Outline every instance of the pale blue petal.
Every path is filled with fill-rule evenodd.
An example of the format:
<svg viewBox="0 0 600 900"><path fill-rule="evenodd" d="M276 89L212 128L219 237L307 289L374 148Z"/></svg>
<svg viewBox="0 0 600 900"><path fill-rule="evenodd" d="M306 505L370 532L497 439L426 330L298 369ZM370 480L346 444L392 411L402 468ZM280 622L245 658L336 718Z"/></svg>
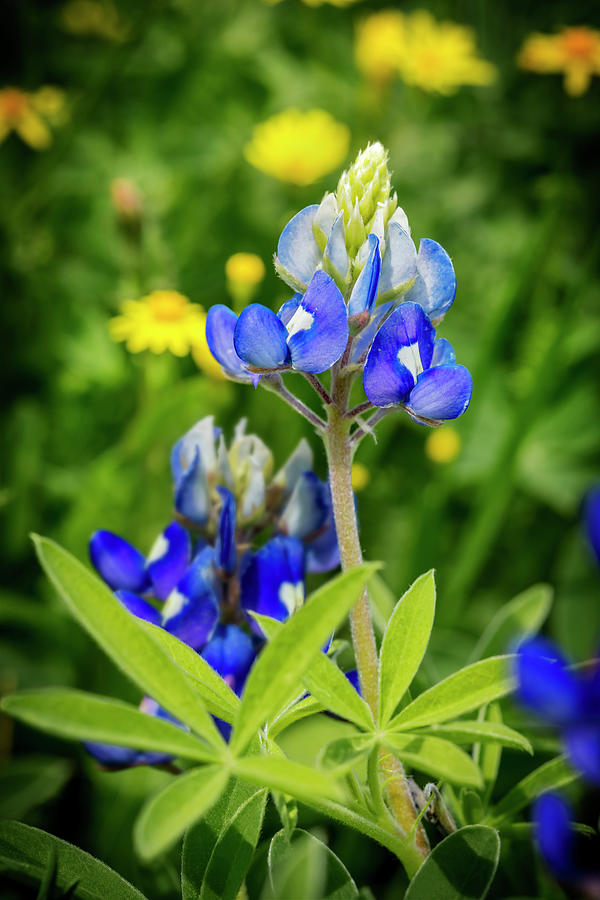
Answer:
<svg viewBox="0 0 600 900"><path fill-rule="evenodd" d="M433 368L426 371L420 376L416 385L410 393L407 404L409 411L418 417L439 420L455 419L465 412L470 402L472 391L472 378L469 372L464 366L452 365Z"/></svg>
<svg viewBox="0 0 600 900"><path fill-rule="evenodd" d="M388 228L385 251L382 264L378 292L379 297L382 302L391 299L395 299L408 290L417 273L417 256L415 247L411 237L401 226L395 223L391 223Z"/></svg>
<svg viewBox="0 0 600 900"><path fill-rule="evenodd" d="M330 503L330 495L328 485L320 480L314 472L305 471L299 477L292 493L279 519L279 528L283 533L304 540L318 532L325 524L331 508Z"/></svg>
<svg viewBox="0 0 600 900"><path fill-rule="evenodd" d="M303 437L291 455L274 477L271 483L271 487L281 492L282 499L289 497L302 474L312 469L313 465L313 452L307 440Z"/></svg>
<svg viewBox="0 0 600 900"><path fill-rule="evenodd" d="M234 334L234 344L237 354L246 364L257 368L271 370L276 369L289 365L290 355L286 341L287 334L285 326L274 312L261 304L253 303L243 310L238 320Z"/></svg>
<svg viewBox="0 0 600 900"><path fill-rule="evenodd" d="M357 315L367 310L371 310L375 302L381 269L381 259L379 249L379 241L375 234L370 234L367 239L370 250L368 258L353 288L348 305L348 312L349 316Z"/></svg>
<svg viewBox="0 0 600 900"><path fill-rule="evenodd" d="M389 301L375 308L368 323L356 338L353 345L352 358L352 363L359 363L363 357L369 350L373 342L374 338L382 323L393 310L395 305L395 301Z"/></svg>
<svg viewBox="0 0 600 900"><path fill-rule="evenodd" d="M197 447L191 464L183 473L175 486L174 506L177 511L183 516L196 524L203 525L208 521L210 510L210 498L207 477L203 466L199 447Z"/></svg>
<svg viewBox="0 0 600 900"><path fill-rule="evenodd" d="M445 250L436 241L429 239L423 239L420 244L417 260L417 280L407 295L407 299L420 304L432 319L439 320L447 311L453 303L456 293L457 283L451 259Z"/></svg>
<svg viewBox="0 0 600 900"><path fill-rule="evenodd" d="M432 359L431 362L431 368L444 365L451 365L456 363L456 355L450 342L443 338L435 340Z"/></svg>
<svg viewBox="0 0 600 900"><path fill-rule="evenodd" d="M296 311L302 299L303 294L300 292L296 292L292 297L281 306L277 314L280 319L283 323L286 326Z"/></svg>
<svg viewBox="0 0 600 900"><path fill-rule="evenodd" d="M289 347L293 367L300 371L316 374L326 371L340 358L346 347L348 340L348 322L346 305L342 296L333 279L322 271L316 271L307 290L287 325L287 343Z"/></svg>
<svg viewBox="0 0 600 900"><path fill-rule="evenodd" d="M317 203L303 209L295 215L285 227L279 239L275 261L276 268L280 276L294 289L304 290L321 261L321 253L314 238L313 225L316 213L319 207Z"/></svg>
<svg viewBox="0 0 600 900"><path fill-rule="evenodd" d="M346 282L349 272L349 259L346 247L345 236L344 217L344 213L340 212L335 221L331 230L326 246L324 254L324 266L331 275L337 280L342 282Z"/></svg>

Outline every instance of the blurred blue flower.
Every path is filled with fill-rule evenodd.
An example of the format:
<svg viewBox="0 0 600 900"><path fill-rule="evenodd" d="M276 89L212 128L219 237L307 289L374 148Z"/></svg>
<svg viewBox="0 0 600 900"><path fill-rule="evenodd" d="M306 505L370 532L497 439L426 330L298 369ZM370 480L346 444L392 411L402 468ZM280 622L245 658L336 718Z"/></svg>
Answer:
<svg viewBox="0 0 600 900"><path fill-rule="evenodd" d="M600 866L598 860L598 842L587 835L578 834L573 825L572 811L566 800L558 793L546 793L537 798L534 804L532 816L534 824L536 840L541 854L548 866L557 878L578 890L578 895L593 898L600 896Z"/></svg>
<svg viewBox="0 0 600 900"><path fill-rule="evenodd" d="M586 778L596 784L600 784L600 665L596 664L594 671L573 671L568 668L568 662L557 647L547 639L536 637L523 642L518 649L515 665L518 698L521 703L560 731L569 758L574 767Z"/></svg>
<svg viewBox="0 0 600 900"><path fill-rule="evenodd" d="M172 755L154 752L140 751L131 748L97 742L84 742L84 746L88 751L101 765L114 769L126 768L143 765L158 765L167 763L172 759ZM171 722L186 731L189 729L163 709L152 698L144 697L139 706L140 711L148 715L164 719Z"/></svg>
<svg viewBox="0 0 600 900"><path fill-rule="evenodd" d="M367 356L363 376L363 386L368 399L377 407L403 406L415 421L426 423L456 418L467 410L472 394L472 377L465 367L456 364L454 351L447 340L435 338L435 328L421 306L412 302L405 302L390 314L378 331Z"/></svg>
<svg viewBox="0 0 600 900"><path fill-rule="evenodd" d="M584 525L587 538L591 548L599 565L600 565L600 485L597 485L588 492L584 502Z"/></svg>

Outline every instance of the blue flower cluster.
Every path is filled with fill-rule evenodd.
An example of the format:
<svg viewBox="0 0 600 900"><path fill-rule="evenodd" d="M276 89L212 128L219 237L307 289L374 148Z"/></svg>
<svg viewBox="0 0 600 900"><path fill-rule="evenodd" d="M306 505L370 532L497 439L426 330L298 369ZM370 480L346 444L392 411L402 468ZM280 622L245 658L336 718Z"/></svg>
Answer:
<svg viewBox="0 0 600 900"><path fill-rule="evenodd" d="M306 572L325 572L340 565L328 483L321 482L312 470L312 450L303 439L281 470L274 475L272 454L257 436L245 434L245 421L239 423L229 448L211 416L199 421L174 447L171 458L176 517L158 537L147 557L117 534L103 530L95 532L90 541L90 557L95 568L124 606L134 615L168 631L202 655L239 695L264 637L250 612L256 612L284 621L304 602ZM105 765L120 766L165 761L160 756L96 744L87 746ZM140 708L150 715L168 716L148 697ZM260 546L255 545L267 530L271 536ZM226 723L218 723L225 735L229 732Z"/></svg>
<svg viewBox="0 0 600 900"><path fill-rule="evenodd" d="M467 369L456 364L455 352L445 339L435 340L435 324L441 321L455 299L456 279L450 256L435 240L423 239L417 252L405 214L389 196L389 175L387 171L387 156L380 146L368 148L354 165L358 170L343 174L337 194L327 194L320 205L311 205L297 213L285 227L279 239L275 261L278 274L295 292L276 313L260 303L252 303L239 316L221 303L208 311L206 331L209 348L227 376L256 385L262 375L294 371L315 375L325 372L341 360L364 369L363 384L368 401L376 407L404 407L416 422L431 424L460 416L469 405L473 382ZM379 166L379 183L387 177L387 189L371 197L365 183L358 174L375 170L367 166L370 151ZM369 210L361 217L361 207Z"/></svg>

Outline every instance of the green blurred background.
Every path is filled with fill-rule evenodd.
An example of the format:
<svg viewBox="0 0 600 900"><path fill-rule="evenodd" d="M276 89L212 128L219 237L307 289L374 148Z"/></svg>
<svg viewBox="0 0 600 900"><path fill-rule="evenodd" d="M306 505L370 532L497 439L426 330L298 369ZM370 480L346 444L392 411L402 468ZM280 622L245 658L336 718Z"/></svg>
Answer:
<svg viewBox="0 0 600 900"><path fill-rule="evenodd" d="M27 533L47 533L84 559L89 534L98 527L113 529L145 550L171 517L169 447L194 421L211 412L228 432L242 415L282 462L303 433L311 440L323 476L325 459L314 435L273 395L209 378L187 357L133 355L110 339L107 322L123 301L162 287L176 289L204 307L229 300L223 266L239 250L259 254L268 269L257 298L275 307L287 294L269 264L280 230L293 213L335 187L340 170L369 139L380 139L389 149L394 186L417 238L435 237L453 257L459 287L456 301L440 330L475 377L472 408L456 425L461 447L452 462L438 464L426 451L427 432L399 414L384 420L376 443L365 439L357 457L371 476L357 498L366 557L385 560L385 580L397 596L429 566L437 569L439 623L426 668L432 678L464 663L490 617L515 594L542 580L556 587L548 631L579 661L594 652L600 632L599 575L582 533L579 509L586 490L600 478L600 303L597 232L599 85L577 98L565 93L560 75L535 75L518 69L515 57L528 34L567 25L595 25L593 2L429 1L423 5L363 1L344 8L287 0L271 7L256 0L183 0L119 3L117 33L68 28L62 3L13 1L3 4L2 85L30 91L52 84L65 92L69 120L53 128L52 146L37 152L12 133L0 145L4 405L0 496L4 575L0 603L0 688L67 684L137 700L134 692L69 619L38 571ZM128 859L130 823L145 793L167 776L149 769L110 775L98 772L78 748L12 726L4 717L0 724L0 787L8 785L0 811L50 830L92 851L155 897L176 896L176 863L144 868ZM357 26L367 15L386 8L408 11L419 8L474 28L479 52L499 69L495 83L445 96L405 86L399 77L380 90L358 71L353 50ZM291 106L324 109L350 128L350 150L337 169L307 187L286 184L250 166L243 153L255 125ZM395 862L373 844L361 854L356 836L329 829L339 854L352 862L358 883L372 883L377 897L394 896ZM111 183L128 178L140 193L143 212L139 231L122 223L111 199ZM518 893L501 882L494 897Z"/></svg>

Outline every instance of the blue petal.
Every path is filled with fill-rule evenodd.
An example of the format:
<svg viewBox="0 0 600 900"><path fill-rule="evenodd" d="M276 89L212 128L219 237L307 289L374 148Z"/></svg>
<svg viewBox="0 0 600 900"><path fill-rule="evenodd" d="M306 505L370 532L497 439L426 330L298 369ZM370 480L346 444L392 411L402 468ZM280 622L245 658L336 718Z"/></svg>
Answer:
<svg viewBox="0 0 600 900"><path fill-rule="evenodd" d="M120 589L136 592L144 592L148 585L148 580L145 567L146 563L144 556L135 548L121 537L109 531L99 530L92 535L89 545L89 553L92 564L103 579L113 590Z"/></svg>
<svg viewBox="0 0 600 900"><path fill-rule="evenodd" d="M590 491L587 496L584 505L584 523L587 539L599 565L600 565L600 485Z"/></svg>
<svg viewBox="0 0 600 900"><path fill-rule="evenodd" d="M281 306L277 314L279 318L283 323L286 326L296 311L302 299L303 294L297 291L292 297Z"/></svg>
<svg viewBox="0 0 600 900"><path fill-rule="evenodd" d="M353 316L372 309L376 298L381 269L381 259L379 249L379 241L375 234L370 234L367 239L370 250L368 258L353 288L348 305L348 316Z"/></svg>
<svg viewBox="0 0 600 900"><path fill-rule="evenodd" d="M163 609L162 623L164 628L194 649L200 650L212 636L219 619L219 586L216 579L214 563L215 559L213 547L207 546L200 552L167 600Z"/></svg>
<svg viewBox="0 0 600 900"><path fill-rule="evenodd" d="M192 463L184 472L175 487L175 493L174 502L176 510L187 519L200 525L205 525L208 520L210 511L210 498L207 478L202 464L200 450L196 448Z"/></svg>
<svg viewBox="0 0 600 900"><path fill-rule="evenodd" d="M346 347L349 337L347 311L343 297L332 278L322 271L317 271L314 276L296 311L287 324L287 343L289 347L293 367L300 371L316 374L326 371L340 358Z"/></svg>
<svg viewBox="0 0 600 900"><path fill-rule="evenodd" d="M314 237L313 228L314 219L319 206L315 204L303 209L294 216L285 227L279 239L275 261L276 268L281 277L294 289L304 290L321 261L321 254Z"/></svg>
<svg viewBox="0 0 600 900"><path fill-rule="evenodd" d="M306 556L306 564L307 572L312 573L321 573L330 571L340 565L340 555L334 521L332 520L326 524L324 531L315 538L309 541L305 544Z"/></svg>
<svg viewBox="0 0 600 900"><path fill-rule="evenodd" d="M567 803L560 795L553 793L546 793L536 799L533 809L533 817L537 842L542 855L550 868L559 878L570 880L579 876L574 859L575 853L575 835L571 825L571 812Z"/></svg>
<svg viewBox="0 0 600 900"><path fill-rule="evenodd" d="M217 539L215 546L216 564L225 574L230 575L234 572L237 564L237 549L235 539L236 513L236 505L233 493L225 487L218 487L217 490L223 501L219 519Z"/></svg>
<svg viewBox="0 0 600 900"><path fill-rule="evenodd" d="M566 661L556 646L544 638L533 638L522 643L519 647L515 664L519 701L540 716L553 723L564 724L577 720L581 712L582 694L577 682L567 669Z"/></svg>
<svg viewBox="0 0 600 900"><path fill-rule="evenodd" d="M234 334L234 343L236 351L242 360L248 365L262 369L275 369L289 365L290 356L286 340L287 334L285 326L273 311L259 303L253 303L243 310L238 320Z"/></svg>
<svg viewBox="0 0 600 900"><path fill-rule="evenodd" d="M221 430L214 425L214 416L206 416L193 425L174 446L171 453L171 465L173 477L176 484L193 463L197 449L199 452L203 468L209 475L217 471L217 458L216 443L221 435Z"/></svg>
<svg viewBox="0 0 600 900"><path fill-rule="evenodd" d="M345 673L345 676L355 689L358 694L362 696L358 672L355 668L354 670L350 670Z"/></svg>
<svg viewBox="0 0 600 900"><path fill-rule="evenodd" d="M468 370L464 366L451 365L435 367L426 371L419 377L416 385L410 393L407 405L410 412L419 418L442 420L455 419L465 412L470 402L472 391L472 378Z"/></svg>
<svg viewBox="0 0 600 900"><path fill-rule="evenodd" d="M571 763L587 780L600 786L600 710L595 709L595 721L580 724L567 728L564 736L566 749Z"/></svg>
<svg viewBox="0 0 600 900"><path fill-rule="evenodd" d="M255 645L251 637L236 625L218 625L210 641L204 648L201 655L209 664L228 684L239 696L249 671L256 657L256 650Z"/></svg>
<svg viewBox="0 0 600 900"><path fill-rule="evenodd" d="M243 562L240 581L241 585L241 606L246 612L250 610L284 621L304 602L304 551L302 543L297 538L278 536L268 541L258 552L248 554ZM262 635L262 631L254 620L249 616L250 627L258 634Z"/></svg>
<svg viewBox="0 0 600 900"><path fill-rule="evenodd" d="M346 247L345 236L344 217L344 213L340 212L335 220L325 247L324 256L324 266L331 275L337 280L343 283L347 280L349 272L349 259Z"/></svg>
<svg viewBox="0 0 600 900"><path fill-rule="evenodd" d="M144 599L136 594L129 591L122 590L118 590L114 593L126 609L138 618L153 623L151 624L160 625L162 620L161 612Z"/></svg>
<svg viewBox="0 0 600 900"><path fill-rule="evenodd" d="M456 364L456 355L450 342L443 338L435 339L433 353L431 364L431 368L439 366Z"/></svg>
<svg viewBox="0 0 600 900"><path fill-rule="evenodd" d="M420 243L419 252L417 258L417 280L407 295L407 299L420 304L432 319L437 320L443 317L454 301L457 286L456 279L451 259L445 250L436 241L429 239L423 239Z"/></svg>
<svg viewBox="0 0 600 900"><path fill-rule="evenodd" d="M363 376L363 387L368 398L375 406L388 407L401 403L407 396L415 384L420 373L428 369L432 359L435 331L430 321L420 306L407 302L402 304L388 317L376 335L366 361Z"/></svg>
<svg viewBox="0 0 600 900"><path fill-rule="evenodd" d="M352 357L352 362L358 364L366 354L370 348L377 332L386 318L393 310L395 306L395 301L390 301L375 308L367 325L358 335L355 339L353 346Z"/></svg>
<svg viewBox="0 0 600 900"><path fill-rule="evenodd" d="M191 559L191 541L185 528L179 522L173 521L158 538L152 548L148 557L147 569L151 579L154 595L164 601L183 575Z"/></svg>
<svg viewBox="0 0 600 900"><path fill-rule="evenodd" d="M331 509L329 486L320 480L314 472L309 471L301 474L297 481L293 491L279 519L279 529L287 535L304 540L318 532L325 524Z"/></svg>
<svg viewBox="0 0 600 900"><path fill-rule="evenodd" d="M388 227L385 251L382 264L378 292L381 301L397 298L408 290L417 274L417 253L411 237L399 224L391 222Z"/></svg>
<svg viewBox="0 0 600 900"><path fill-rule="evenodd" d="M208 310L206 322L206 337L209 348L212 354L228 375L240 380L249 381L250 375L244 366L235 349L234 342L234 332L238 317L234 312L225 305L218 304L213 306Z"/></svg>

